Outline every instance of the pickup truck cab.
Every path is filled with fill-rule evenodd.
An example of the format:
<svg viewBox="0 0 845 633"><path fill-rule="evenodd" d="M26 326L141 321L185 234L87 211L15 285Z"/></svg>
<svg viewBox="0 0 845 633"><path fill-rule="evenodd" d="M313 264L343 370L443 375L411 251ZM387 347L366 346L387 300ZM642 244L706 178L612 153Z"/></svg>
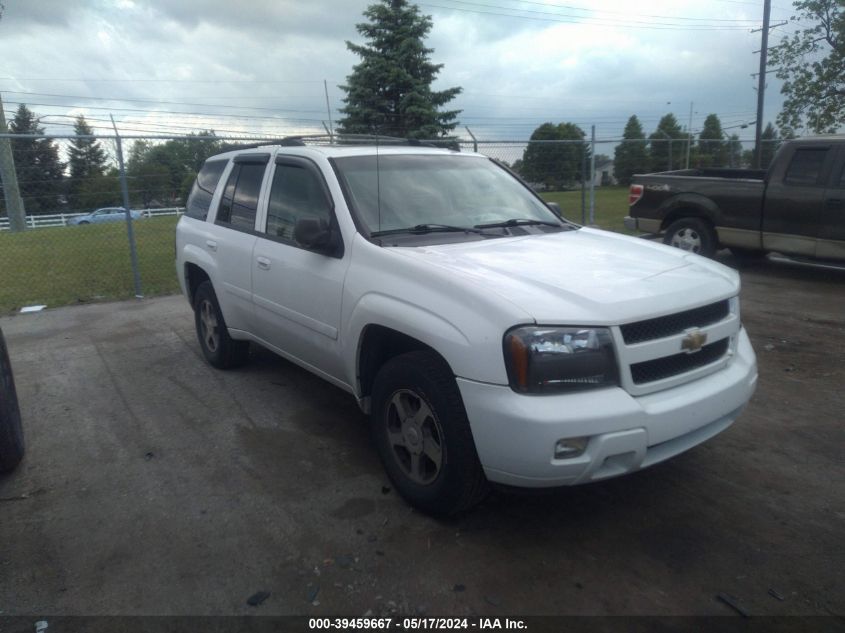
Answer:
<svg viewBox="0 0 845 633"><path fill-rule="evenodd" d="M796 258L845 261L845 136L822 136L785 141L767 171L731 169L693 169L634 176L630 188L630 215L625 219L628 229L664 234L664 243L710 257L721 247L728 247L737 255L762 255L768 252L776 252Z"/></svg>
<svg viewBox="0 0 845 633"><path fill-rule="evenodd" d="M205 358L215 367L229 368L246 361L250 343L266 347L353 395L370 418L372 437L395 488L412 504L433 514L454 514L481 500L491 483L525 487L547 487L586 483L632 472L678 454L718 434L734 422L750 398L757 380L756 359L740 319L738 274L703 257L639 239L578 226L562 218L510 172L485 156L417 146L309 145L293 138L283 144L239 150L208 158L198 176L176 234L177 270L183 291L194 310L198 340Z"/></svg>

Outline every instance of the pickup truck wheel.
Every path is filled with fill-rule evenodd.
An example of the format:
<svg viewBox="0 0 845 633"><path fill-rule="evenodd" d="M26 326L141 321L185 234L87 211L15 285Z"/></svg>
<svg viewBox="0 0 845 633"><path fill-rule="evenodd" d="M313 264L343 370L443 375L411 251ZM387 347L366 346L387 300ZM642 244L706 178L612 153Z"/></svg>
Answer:
<svg viewBox="0 0 845 633"><path fill-rule="evenodd" d="M12 371L4 338L0 330L0 472L8 472L14 469L20 462L24 454L24 440L20 413Z"/></svg>
<svg viewBox="0 0 845 633"><path fill-rule="evenodd" d="M195 323L198 339L204 356L211 365L220 369L226 369L240 366L247 360L249 351L249 342L235 340L230 337L212 285L210 281L203 281L197 289L194 301Z"/></svg>
<svg viewBox="0 0 845 633"><path fill-rule="evenodd" d="M715 232L709 224L703 220L691 217L679 219L670 224L666 231L663 243L707 257L714 257L718 241Z"/></svg>
<svg viewBox="0 0 845 633"><path fill-rule="evenodd" d="M396 489L409 503L427 513L438 516L454 515L479 503L487 494L489 487L480 464L462 400L454 377L447 364L434 352L416 351L394 357L382 367L375 379L372 395L371 431L382 461Z"/></svg>

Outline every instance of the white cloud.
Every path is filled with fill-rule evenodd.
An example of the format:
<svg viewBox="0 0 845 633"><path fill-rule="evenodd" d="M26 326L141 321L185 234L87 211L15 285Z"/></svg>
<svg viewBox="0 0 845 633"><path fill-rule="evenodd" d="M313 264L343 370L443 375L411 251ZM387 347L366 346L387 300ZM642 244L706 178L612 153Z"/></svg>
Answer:
<svg viewBox="0 0 845 633"><path fill-rule="evenodd" d="M6 0L7 9L0 24L0 57L5 61L0 88L5 100L39 104L64 103L87 107L86 115L105 118L110 107L123 125L153 130L163 125L280 132L321 129L326 116L322 79L328 79L333 108L341 107L342 92L336 86L345 80L357 58L346 50L345 40L361 41L355 29L369 0L179 0L150 0L144 4L130 0L92 0L70 3L65 0ZM756 98L750 74L756 71L759 36L748 33L751 23L716 21L760 19L755 5L713 0L605 0L580 4L585 10L562 9L559 1L523 3L516 0L479 0L473 4L439 0L432 4L468 8L483 4L521 8L526 19L491 14L515 12L498 9L477 13L421 5L422 11L433 15L434 25L428 44L435 49L433 61L445 64L435 87L463 86L455 107L463 109L462 122L485 138L524 138L543 121L574 121L586 129L595 122L602 137L618 136L629 115L638 114L649 132L662 114L672 110L685 125L691 100L695 103L694 128L711 112L719 113L726 125L754 119ZM770 79L766 120L773 120L781 103L776 80ZM680 30L668 24L744 25L732 30ZM133 101L86 100L79 97L150 100L200 105L186 106ZM38 104L36 112L66 113L69 109ZM574 15L583 16L580 23L560 22ZM182 114L132 112L158 109ZM63 99L43 94L69 95Z"/></svg>

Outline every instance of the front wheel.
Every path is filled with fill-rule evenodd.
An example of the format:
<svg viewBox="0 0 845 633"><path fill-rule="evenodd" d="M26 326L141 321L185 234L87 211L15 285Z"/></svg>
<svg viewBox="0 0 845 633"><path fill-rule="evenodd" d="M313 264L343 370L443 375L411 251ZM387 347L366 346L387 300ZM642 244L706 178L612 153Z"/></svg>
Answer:
<svg viewBox="0 0 845 633"><path fill-rule="evenodd" d="M691 217L677 220L670 224L666 231L664 238L664 243L681 249L707 257L711 257L715 254L718 243L718 239L714 230L707 222L699 218Z"/></svg>
<svg viewBox="0 0 845 633"><path fill-rule="evenodd" d="M24 453L24 440L20 413L15 385L13 378L11 365L2 331L0 331L0 472L8 472L14 469L22 460Z"/></svg>
<svg viewBox="0 0 845 633"><path fill-rule="evenodd" d="M442 358L433 352L417 351L394 357L381 368L375 380L372 396L371 430L376 446L389 477L400 494L411 504L427 513L438 516L449 516L468 509L482 500L488 492L488 485L476 452L474 442L460 393L451 370Z"/></svg>
<svg viewBox="0 0 845 633"><path fill-rule="evenodd" d="M236 367L247 361L249 350L249 342L232 339L229 334L212 285L210 281L204 281L198 287L194 299L195 323L197 335L203 354L208 362L213 366L220 369L226 369Z"/></svg>

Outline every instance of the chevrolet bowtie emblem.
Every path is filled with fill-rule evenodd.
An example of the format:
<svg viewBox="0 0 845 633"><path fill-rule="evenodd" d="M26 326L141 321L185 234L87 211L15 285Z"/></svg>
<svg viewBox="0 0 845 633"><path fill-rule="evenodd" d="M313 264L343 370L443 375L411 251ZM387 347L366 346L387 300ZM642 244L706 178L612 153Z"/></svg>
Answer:
<svg viewBox="0 0 845 633"><path fill-rule="evenodd" d="M698 352L707 341L707 334L697 330L693 330L686 335L682 341L681 349L689 353Z"/></svg>

